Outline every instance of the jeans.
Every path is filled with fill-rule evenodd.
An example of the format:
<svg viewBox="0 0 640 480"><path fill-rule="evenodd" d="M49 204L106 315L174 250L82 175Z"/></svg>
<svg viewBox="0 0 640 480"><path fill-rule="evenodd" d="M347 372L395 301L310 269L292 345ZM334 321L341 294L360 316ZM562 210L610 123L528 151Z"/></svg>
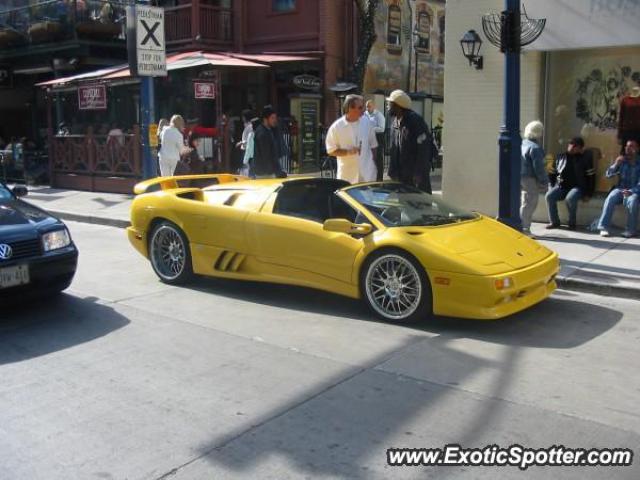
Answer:
<svg viewBox="0 0 640 480"><path fill-rule="evenodd" d="M521 179L521 202L520 215L522 223L522 228L526 230L530 229L533 214L537 206L539 198L539 185L536 177L524 176Z"/></svg>
<svg viewBox="0 0 640 480"><path fill-rule="evenodd" d="M605 201L602 213L598 223L598 230L606 230L609 228L612 216L616 205L623 204L627 212L626 230L634 235L636 232L638 217L638 212L640 208L640 196L637 194L633 194L625 197L620 189L616 188L610 192Z"/></svg>
<svg viewBox="0 0 640 480"><path fill-rule="evenodd" d="M548 208L549 220L551 224L559 225L560 221L558 213L557 202L561 200L565 200L569 214L569 226L575 226L576 224L577 210L578 202L582 196L580 189L576 187L569 190L565 189L560 186L556 186L547 192L546 196L545 196Z"/></svg>

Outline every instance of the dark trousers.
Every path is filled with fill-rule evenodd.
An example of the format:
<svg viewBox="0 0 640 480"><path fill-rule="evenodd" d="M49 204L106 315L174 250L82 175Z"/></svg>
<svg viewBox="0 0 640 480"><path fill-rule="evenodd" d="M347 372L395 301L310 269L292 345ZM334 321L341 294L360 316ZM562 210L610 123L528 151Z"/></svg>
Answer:
<svg viewBox="0 0 640 480"><path fill-rule="evenodd" d="M405 184L413 186L426 193L431 194L432 190L430 178L431 165L429 163L427 170L419 181L415 182L413 175L406 175L400 178L399 181Z"/></svg>
<svg viewBox="0 0 640 480"><path fill-rule="evenodd" d="M376 138L378 146L376 150L375 163L377 170L377 181L382 181L384 173L384 133L377 133Z"/></svg>

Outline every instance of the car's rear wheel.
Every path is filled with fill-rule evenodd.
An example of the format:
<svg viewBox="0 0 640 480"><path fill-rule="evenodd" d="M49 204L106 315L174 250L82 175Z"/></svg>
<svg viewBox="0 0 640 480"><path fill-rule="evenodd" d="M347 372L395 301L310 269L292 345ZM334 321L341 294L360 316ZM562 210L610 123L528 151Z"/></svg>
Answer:
<svg viewBox="0 0 640 480"><path fill-rule="evenodd" d="M406 323L418 321L432 314L432 294L429 282L425 272L421 265L410 255L400 250L386 250L371 256L365 263L361 272L361 284L362 296L367 303L371 310L386 321Z"/></svg>
<svg viewBox="0 0 640 480"><path fill-rule="evenodd" d="M151 263L155 272L162 281L169 284L182 284L192 279L193 273L189 243L185 235L178 226L168 221L163 221L156 226L153 230L149 242L149 254Z"/></svg>

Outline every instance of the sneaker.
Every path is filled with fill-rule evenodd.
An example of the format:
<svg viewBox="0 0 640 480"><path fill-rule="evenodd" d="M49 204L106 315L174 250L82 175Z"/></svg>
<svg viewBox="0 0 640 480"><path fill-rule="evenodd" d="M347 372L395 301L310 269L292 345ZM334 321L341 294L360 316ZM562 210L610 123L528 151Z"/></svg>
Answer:
<svg viewBox="0 0 640 480"><path fill-rule="evenodd" d="M568 225L568 230L573 231L575 231L577 227L576 226L575 224L572 224Z"/></svg>
<svg viewBox="0 0 640 480"><path fill-rule="evenodd" d="M610 232L607 230L603 229L601 230L600 231L600 236L605 237L610 237Z"/></svg>
<svg viewBox="0 0 640 480"><path fill-rule="evenodd" d="M631 238L635 236L635 234L629 231L626 231L626 230L620 235L625 238Z"/></svg>
<svg viewBox="0 0 640 480"><path fill-rule="evenodd" d="M530 229L526 228L523 228L522 230L522 234L528 237L533 238L534 238L534 234L532 233Z"/></svg>
<svg viewBox="0 0 640 480"><path fill-rule="evenodd" d="M552 223L551 223L547 225L546 224L545 229L549 230L552 229L556 229L560 228L560 224Z"/></svg>

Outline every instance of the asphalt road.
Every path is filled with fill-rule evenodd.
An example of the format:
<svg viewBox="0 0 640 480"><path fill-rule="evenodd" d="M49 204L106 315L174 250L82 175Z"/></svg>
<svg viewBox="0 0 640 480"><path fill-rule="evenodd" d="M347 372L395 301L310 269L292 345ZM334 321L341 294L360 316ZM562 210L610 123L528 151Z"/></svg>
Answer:
<svg viewBox="0 0 640 480"><path fill-rule="evenodd" d="M486 322L439 318L421 326L403 327L376 322L359 302L320 292L284 286L200 279L189 287L175 288L159 283L147 262L129 247L123 229L68 223L81 252L79 271L71 289L56 299L0 310L0 480L102 479L355 478L548 479L640 478L639 458L632 467L532 467L523 472L515 467L389 467L386 462L388 447L434 448L454 443L469 447L521 445L525 447L632 448L637 456L640 443L639 302L562 291L531 310L502 321Z"/></svg>

